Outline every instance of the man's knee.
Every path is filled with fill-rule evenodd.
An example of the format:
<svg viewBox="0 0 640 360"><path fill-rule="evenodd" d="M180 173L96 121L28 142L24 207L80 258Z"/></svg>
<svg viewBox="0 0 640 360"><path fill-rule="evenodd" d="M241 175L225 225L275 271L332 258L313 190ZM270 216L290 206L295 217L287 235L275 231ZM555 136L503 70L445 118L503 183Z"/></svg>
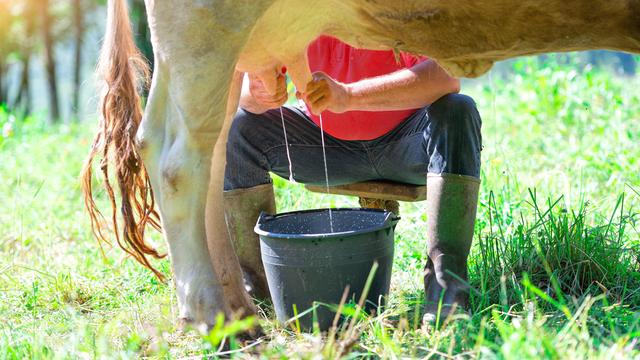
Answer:
<svg viewBox="0 0 640 360"><path fill-rule="evenodd" d="M462 94L448 94L435 102L429 107L428 112L432 130L432 135L444 136L449 139L451 143L467 142L471 142L481 146L481 118L478 112L475 101L469 96Z"/></svg>
<svg viewBox="0 0 640 360"><path fill-rule="evenodd" d="M477 112L477 106L474 100L470 96L463 94L457 93L453 93L444 96L436 102L442 101L445 105L445 106L456 110L466 114L469 113L469 114Z"/></svg>
<svg viewBox="0 0 640 360"><path fill-rule="evenodd" d="M446 95L440 98L429 107L429 115L433 122L442 122L444 126L459 128L466 128L470 127L479 129L481 125L481 119L475 101L470 96L456 93Z"/></svg>
<svg viewBox="0 0 640 360"><path fill-rule="evenodd" d="M438 153L443 155L445 162L439 165L430 163L430 172L448 172L478 177L480 166L480 154L482 146L481 127L481 119L474 101L471 97L460 94L450 94L441 98L430 106L428 110L430 143L438 149Z"/></svg>

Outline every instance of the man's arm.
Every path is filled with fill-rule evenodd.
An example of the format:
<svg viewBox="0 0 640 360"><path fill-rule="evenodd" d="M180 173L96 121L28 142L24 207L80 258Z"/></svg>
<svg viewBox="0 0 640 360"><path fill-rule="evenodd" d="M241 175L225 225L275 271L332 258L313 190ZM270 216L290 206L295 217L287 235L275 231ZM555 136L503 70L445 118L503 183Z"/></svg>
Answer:
<svg viewBox="0 0 640 360"><path fill-rule="evenodd" d="M350 84L343 84L338 82L321 72L314 73L312 81L307 84L306 91L302 95L310 109L315 114L328 110L337 113L355 110L374 111L402 110L419 108L429 105L446 94L458 92L460 88L459 80L448 75L434 60L429 59L419 63L408 69L401 70L385 75L366 79Z"/></svg>

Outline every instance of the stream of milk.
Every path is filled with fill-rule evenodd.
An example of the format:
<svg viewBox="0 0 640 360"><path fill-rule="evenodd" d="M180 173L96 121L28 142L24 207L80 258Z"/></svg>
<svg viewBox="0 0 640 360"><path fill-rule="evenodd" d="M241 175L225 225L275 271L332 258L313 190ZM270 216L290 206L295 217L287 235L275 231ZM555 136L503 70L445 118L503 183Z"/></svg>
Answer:
<svg viewBox="0 0 640 360"><path fill-rule="evenodd" d="M320 128L321 138L324 166L325 177L326 191L327 194L330 194L327 162L325 146L324 132L323 123L323 118L321 113L320 115ZM289 179L292 183L296 183L296 182L293 176L292 164L289 145L286 130L282 107L280 107L280 112L282 125L284 136L287 157L289 165ZM332 210L329 206L328 216L329 214L329 220L330 230L332 234L334 232Z"/></svg>

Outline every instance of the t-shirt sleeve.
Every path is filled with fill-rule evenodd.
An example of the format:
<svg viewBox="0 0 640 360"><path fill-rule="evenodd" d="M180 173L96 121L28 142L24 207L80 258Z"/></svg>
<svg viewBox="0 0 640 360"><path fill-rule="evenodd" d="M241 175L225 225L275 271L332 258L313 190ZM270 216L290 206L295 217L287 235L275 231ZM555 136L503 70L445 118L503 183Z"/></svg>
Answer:
<svg viewBox="0 0 640 360"><path fill-rule="evenodd" d="M411 67L415 65L428 59L428 57L420 55L416 55L404 52L400 52L400 58L403 63L406 67Z"/></svg>

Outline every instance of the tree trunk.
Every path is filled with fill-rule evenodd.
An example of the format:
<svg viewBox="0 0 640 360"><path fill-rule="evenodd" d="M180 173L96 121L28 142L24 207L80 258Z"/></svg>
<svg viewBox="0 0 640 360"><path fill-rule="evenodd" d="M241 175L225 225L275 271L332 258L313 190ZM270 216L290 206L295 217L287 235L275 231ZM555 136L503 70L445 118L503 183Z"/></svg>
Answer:
<svg viewBox="0 0 640 360"><path fill-rule="evenodd" d="M60 116L58 104L57 81L56 75L55 56L53 46L53 41L54 42L51 30L52 24L52 19L49 10L49 0L41 0L39 9L41 13L42 27L42 33L44 45L44 55L45 67L47 78L47 83L49 94L49 110L50 114L49 118L51 123L59 122Z"/></svg>
<svg viewBox="0 0 640 360"><path fill-rule="evenodd" d="M82 49L84 30L83 15L82 0L73 0L74 25L75 35L75 50L73 88L73 96L72 109L75 119L78 120L80 115L80 110L79 106L80 96L81 74L82 56Z"/></svg>
<svg viewBox="0 0 640 360"><path fill-rule="evenodd" d="M4 78L5 72L5 68L4 64L0 61L0 105L8 103L5 95Z"/></svg>
<svg viewBox="0 0 640 360"><path fill-rule="evenodd" d="M629 76L635 76L636 72L636 63L632 54L618 52L616 54L621 64L622 68L623 74Z"/></svg>
<svg viewBox="0 0 640 360"><path fill-rule="evenodd" d="M23 11L21 15L25 23L25 29L24 38L21 44L21 52L23 57L22 62L22 70L18 93L16 97L15 106L23 111L25 115L31 114L30 72L33 49L34 36L36 29L36 22L38 5L35 0L25 0Z"/></svg>
<svg viewBox="0 0 640 360"><path fill-rule="evenodd" d="M25 50L23 62L23 67L21 75L21 79L18 92L16 98L15 104L16 108L21 108L25 115L30 114L31 110L30 106L31 104L29 78L30 79L29 73L31 58L30 49Z"/></svg>
<svg viewBox="0 0 640 360"><path fill-rule="evenodd" d="M146 12L145 4L143 0L135 0L131 2L132 22L134 23L135 35L135 41L138 48L144 57L148 61L150 70L153 72L154 58L153 50L150 39L150 32ZM144 87L141 92L141 94L145 99L148 95L148 87Z"/></svg>

